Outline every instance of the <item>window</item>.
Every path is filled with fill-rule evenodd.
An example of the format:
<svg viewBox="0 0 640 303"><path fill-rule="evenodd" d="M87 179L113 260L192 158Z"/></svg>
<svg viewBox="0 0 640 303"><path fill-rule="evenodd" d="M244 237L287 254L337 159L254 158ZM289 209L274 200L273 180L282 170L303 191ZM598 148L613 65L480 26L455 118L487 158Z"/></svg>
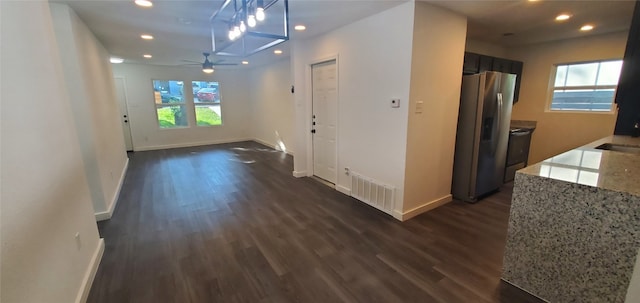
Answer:
<svg viewBox="0 0 640 303"><path fill-rule="evenodd" d="M187 113L183 90L183 81L169 80L153 80L154 96L157 114L158 122L160 128L167 128L188 127L189 125L187 117Z"/></svg>
<svg viewBox="0 0 640 303"><path fill-rule="evenodd" d="M622 60L617 60L613 61L605 61L573 64L557 65L554 85L553 95L550 107L551 111L577 111L606 112L611 111L613 101L622 65Z"/></svg>
<svg viewBox="0 0 640 303"><path fill-rule="evenodd" d="M219 91L219 82L192 81L193 99L195 108L196 126L205 126L220 125L222 124L221 101Z"/></svg>

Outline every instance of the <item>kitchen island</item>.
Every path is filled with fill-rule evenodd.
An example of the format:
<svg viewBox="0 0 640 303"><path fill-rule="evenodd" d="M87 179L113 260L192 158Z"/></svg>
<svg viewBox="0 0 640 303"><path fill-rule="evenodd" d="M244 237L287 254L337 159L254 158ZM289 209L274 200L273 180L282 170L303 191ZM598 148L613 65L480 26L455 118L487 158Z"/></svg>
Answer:
<svg viewBox="0 0 640 303"><path fill-rule="evenodd" d="M610 136L551 158L518 171L515 177L502 279L549 302L639 302L638 291L640 287L640 269L634 270L640 247L640 153L629 146L640 146L640 138ZM617 151L596 149L604 144L604 148L617 149Z"/></svg>

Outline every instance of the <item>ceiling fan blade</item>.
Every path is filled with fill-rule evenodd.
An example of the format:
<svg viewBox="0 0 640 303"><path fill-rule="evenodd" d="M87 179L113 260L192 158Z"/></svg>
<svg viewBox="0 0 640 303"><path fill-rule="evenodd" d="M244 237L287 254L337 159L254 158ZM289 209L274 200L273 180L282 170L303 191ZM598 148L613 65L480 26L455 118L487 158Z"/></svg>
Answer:
<svg viewBox="0 0 640 303"><path fill-rule="evenodd" d="M193 63L202 64L202 62L190 60L186 60L182 59L184 60L180 60L184 62L189 62Z"/></svg>
<svg viewBox="0 0 640 303"><path fill-rule="evenodd" d="M203 65L200 63L191 63L187 64L181 64L178 66L192 66Z"/></svg>
<svg viewBox="0 0 640 303"><path fill-rule="evenodd" d="M213 63L214 66L233 66L238 65L237 63Z"/></svg>

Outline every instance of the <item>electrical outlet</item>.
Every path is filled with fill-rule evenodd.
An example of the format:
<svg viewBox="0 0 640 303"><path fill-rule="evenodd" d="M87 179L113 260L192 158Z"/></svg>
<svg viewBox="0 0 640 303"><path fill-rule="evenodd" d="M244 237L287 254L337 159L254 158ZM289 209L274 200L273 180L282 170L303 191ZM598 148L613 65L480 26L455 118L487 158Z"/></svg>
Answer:
<svg viewBox="0 0 640 303"><path fill-rule="evenodd" d="M424 106L424 102L422 101L418 101L416 102L415 113L422 113L423 111Z"/></svg>
<svg viewBox="0 0 640 303"><path fill-rule="evenodd" d="M345 167L344 169L345 171L345 175L349 175L350 173L350 168L349 167Z"/></svg>
<svg viewBox="0 0 640 303"><path fill-rule="evenodd" d="M394 108L399 108L400 106L400 99L392 99L391 102L391 107Z"/></svg>

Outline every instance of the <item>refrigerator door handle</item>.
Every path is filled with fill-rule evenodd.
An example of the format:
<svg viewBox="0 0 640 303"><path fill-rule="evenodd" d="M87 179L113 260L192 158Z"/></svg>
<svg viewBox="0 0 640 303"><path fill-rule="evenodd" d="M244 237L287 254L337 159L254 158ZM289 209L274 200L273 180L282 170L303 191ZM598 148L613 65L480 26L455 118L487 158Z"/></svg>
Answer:
<svg viewBox="0 0 640 303"><path fill-rule="evenodd" d="M500 129L502 125L502 114L501 116L503 105L503 94L501 93L497 93L498 109L498 120L497 125L499 130Z"/></svg>
<svg viewBox="0 0 640 303"><path fill-rule="evenodd" d="M502 120L503 100L503 95L502 93L498 93L496 94L497 104L497 130L499 130L494 133L494 138L492 138L494 141L494 149L493 147L494 154L496 153L499 141L499 138L497 137L502 126Z"/></svg>

